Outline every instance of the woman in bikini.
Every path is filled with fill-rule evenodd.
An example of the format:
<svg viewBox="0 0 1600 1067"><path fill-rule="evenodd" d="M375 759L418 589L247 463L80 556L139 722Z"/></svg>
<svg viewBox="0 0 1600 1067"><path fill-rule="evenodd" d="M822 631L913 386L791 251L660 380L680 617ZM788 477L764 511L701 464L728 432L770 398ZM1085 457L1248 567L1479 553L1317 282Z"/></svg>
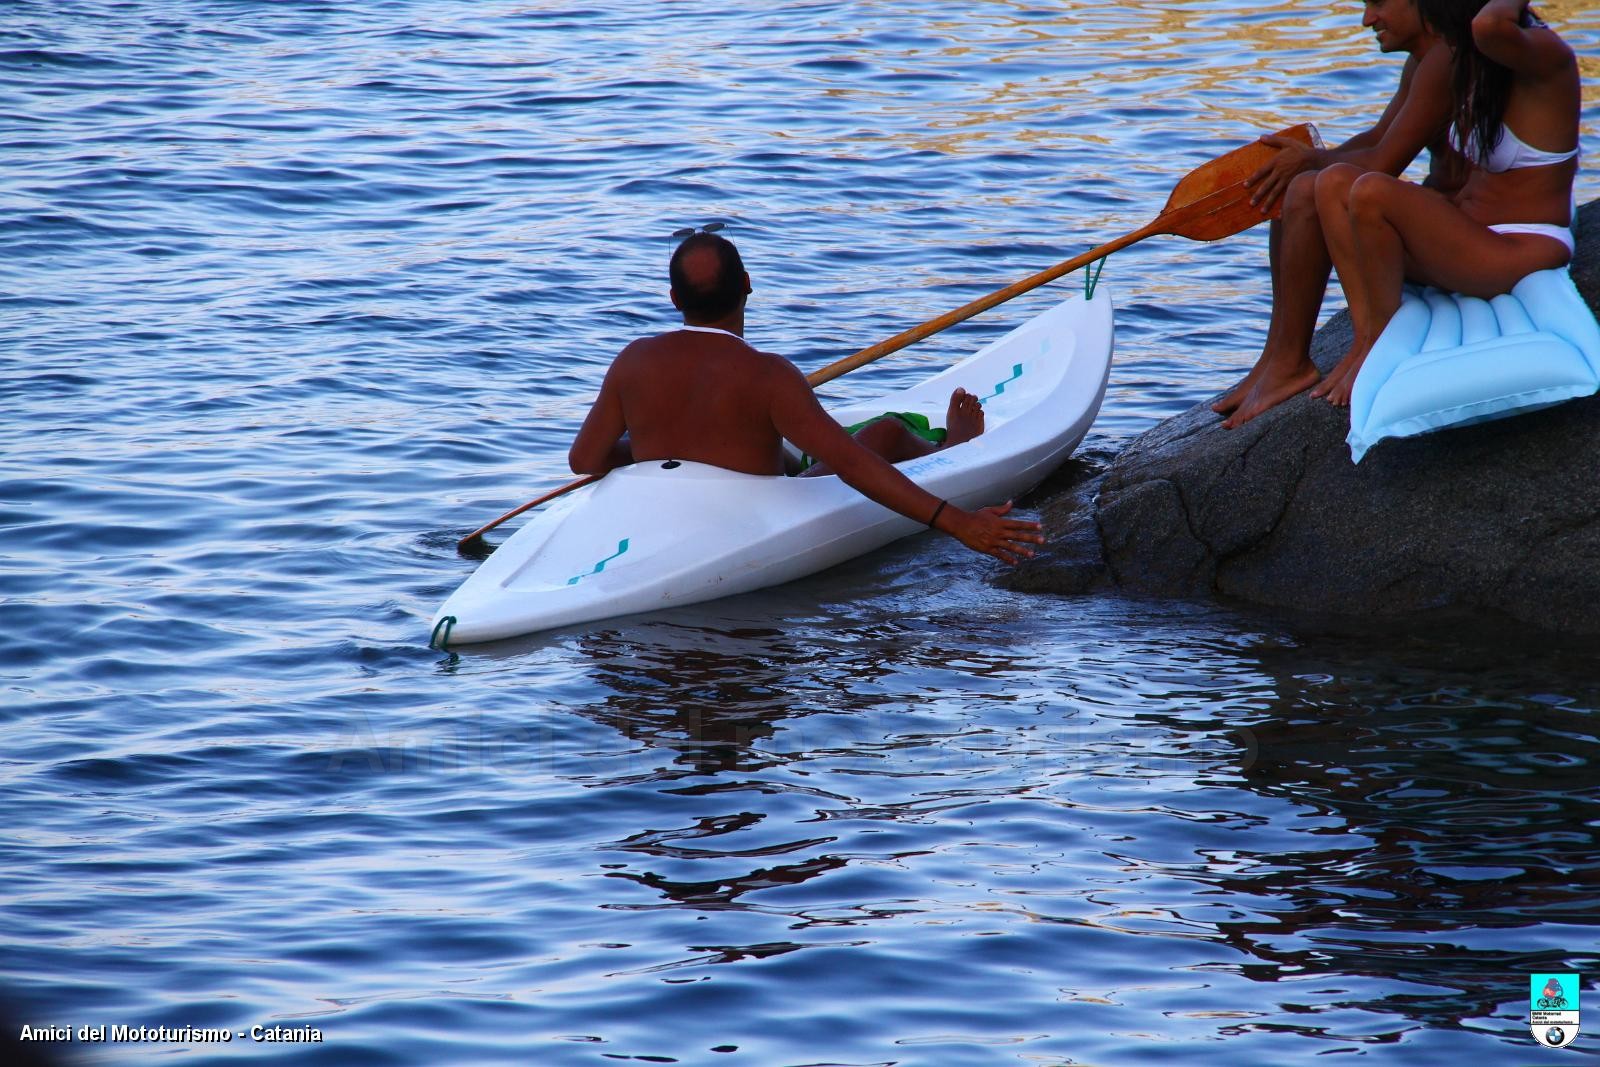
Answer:
<svg viewBox="0 0 1600 1067"><path fill-rule="evenodd" d="M1388 175L1336 165L1320 173L1315 190L1319 214L1354 324L1355 342L1337 366L1312 392L1345 407L1361 364L1401 302L1402 282L1409 281L1485 298L1508 292L1524 275L1568 264L1574 248L1571 229L1581 96L1578 68L1572 49L1530 11L1527 0L1418 0L1418 10L1453 51L1454 114L1450 138L1473 169L1453 198Z"/></svg>

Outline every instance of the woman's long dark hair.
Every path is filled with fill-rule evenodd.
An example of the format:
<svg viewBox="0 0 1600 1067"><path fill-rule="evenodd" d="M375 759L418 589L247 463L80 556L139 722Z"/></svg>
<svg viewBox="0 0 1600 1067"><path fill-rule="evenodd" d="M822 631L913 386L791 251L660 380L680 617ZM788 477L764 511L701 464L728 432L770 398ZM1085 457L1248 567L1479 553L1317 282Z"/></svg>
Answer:
<svg viewBox="0 0 1600 1067"><path fill-rule="evenodd" d="M1453 119L1458 144L1465 152L1468 145L1475 145L1478 163L1486 160L1499 140L1513 79L1509 69L1485 56L1478 49L1472 33L1472 20L1488 0L1416 0L1417 9L1426 25L1438 33L1453 52L1453 79L1452 92L1455 108Z"/></svg>

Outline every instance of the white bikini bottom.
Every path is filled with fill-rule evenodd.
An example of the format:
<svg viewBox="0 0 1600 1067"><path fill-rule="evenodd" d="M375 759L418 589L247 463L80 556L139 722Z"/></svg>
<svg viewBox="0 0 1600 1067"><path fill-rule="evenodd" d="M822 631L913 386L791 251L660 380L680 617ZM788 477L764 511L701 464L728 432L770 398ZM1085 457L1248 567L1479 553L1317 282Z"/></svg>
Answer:
<svg viewBox="0 0 1600 1067"><path fill-rule="evenodd" d="M1575 250L1575 241L1571 228L1551 224L1529 223L1512 223L1510 224L1495 224L1488 227L1491 231L1504 234L1531 234L1549 237L1563 243L1566 247L1570 256Z"/></svg>

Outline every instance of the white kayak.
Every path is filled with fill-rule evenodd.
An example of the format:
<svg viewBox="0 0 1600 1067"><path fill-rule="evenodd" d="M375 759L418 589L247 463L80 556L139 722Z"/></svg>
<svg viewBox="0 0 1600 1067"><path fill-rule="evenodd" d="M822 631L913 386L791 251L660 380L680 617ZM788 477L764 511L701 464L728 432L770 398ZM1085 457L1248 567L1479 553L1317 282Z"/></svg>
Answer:
<svg viewBox="0 0 1600 1067"><path fill-rule="evenodd" d="M700 463L656 460L632 464L559 499L505 541L445 602L433 620L433 641L440 647L488 641L752 591L811 574L927 528L872 501L833 476L806 478L751 475ZM943 423L951 392L961 386L983 399L986 430L980 437L901 464L899 469L932 494L968 509L1003 501L1032 488L1069 456L1092 424L1104 396L1112 352L1112 308L1103 286L1092 299L1072 298L1037 316L953 367L908 388L829 412L844 426L890 411L921 412L936 426Z"/></svg>

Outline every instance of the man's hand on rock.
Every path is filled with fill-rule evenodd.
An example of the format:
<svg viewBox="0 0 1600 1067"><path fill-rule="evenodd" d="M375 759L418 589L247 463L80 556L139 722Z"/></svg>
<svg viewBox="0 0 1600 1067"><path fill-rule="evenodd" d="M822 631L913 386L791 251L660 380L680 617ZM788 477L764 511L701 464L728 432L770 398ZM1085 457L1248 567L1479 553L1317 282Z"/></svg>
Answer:
<svg viewBox="0 0 1600 1067"><path fill-rule="evenodd" d="M1036 521L1003 518L1011 509L1013 504L1009 501L1002 505L986 507L973 512L962 511L954 508L946 508L937 523L937 528L954 536L970 549L993 557L1011 566L1035 554L1031 546L1045 543L1042 528Z"/></svg>

